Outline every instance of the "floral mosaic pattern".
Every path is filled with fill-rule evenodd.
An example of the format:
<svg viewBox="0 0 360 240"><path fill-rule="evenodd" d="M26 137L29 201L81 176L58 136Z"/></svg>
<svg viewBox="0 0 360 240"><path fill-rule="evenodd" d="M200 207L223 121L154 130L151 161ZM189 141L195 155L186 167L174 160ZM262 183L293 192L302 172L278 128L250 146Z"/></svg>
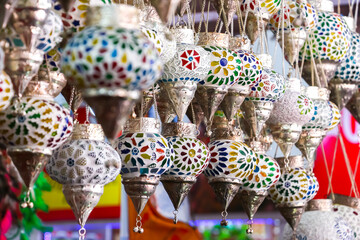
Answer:
<svg viewBox="0 0 360 240"><path fill-rule="evenodd" d="M260 81L260 80L262 76L262 68L263 68L262 64L258 58L255 55L248 51L244 50L239 50L238 52L238 56L241 60L243 68L240 74L240 77L237 83L239 85L243 86L255 84Z"/></svg>
<svg viewBox="0 0 360 240"><path fill-rule="evenodd" d="M285 80L283 76L274 71L264 67L261 80L255 84L251 87L251 91L248 97L246 97L246 100L257 101L267 101L274 102L282 98L285 92Z"/></svg>
<svg viewBox="0 0 360 240"><path fill-rule="evenodd" d="M115 145L115 149L122 159L122 166L121 173L123 177L136 177L142 175L149 175L157 176L161 175L171 167L174 156L174 152L169 144L167 139L156 133L140 133L126 133L119 137Z"/></svg>
<svg viewBox="0 0 360 240"><path fill-rule="evenodd" d="M122 88L128 90L146 90L159 78L162 70L162 63L156 50L146 37L140 31L109 27L105 29L97 26L93 26L85 29L72 38L64 50L62 57L62 67L63 73L67 76L69 81L75 83L80 89L89 88Z"/></svg>
<svg viewBox="0 0 360 240"><path fill-rule="evenodd" d="M280 204L283 203L292 203L305 202L307 198L307 193L309 185L306 172L302 169L298 168L294 168L287 172L283 172L278 182L269 189L270 196L274 203Z"/></svg>
<svg viewBox="0 0 360 240"><path fill-rule="evenodd" d="M163 175L191 176L198 177L207 167L209 163L209 151L206 145L201 141L195 138L180 137L176 136L167 138L171 144L174 150L174 159L171 168Z"/></svg>
<svg viewBox="0 0 360 240"><path fill-rule="evenodd" d="M305 2L298 2L294 0L285 0L284 7L284 11L279 10L279 11L271 16L270 21L270 26L272 30L276 32L280 28L280 32L282 29L286 32L294 31L296 29L303 29L307 31L314 29L318 21L317 12L313 6ZM298 19L302 17L302 23L299 25L295 22L300 20ZM284 13L284 27L283 29L281 20Z"/></svg>
<svg viewBox="0 0 360 240"><path fill-rule="evenodd" d="M313 199L316 195L319 189L319 184L316 177L314 176L316 175L312 176L307 175L308 180L308 184L307 199L309 200Z"/></svg>
<svg viewBox="0 0 360 240"><path fill-rule="evenodd" d="M107 143L100 141L81 139L77 140L70 140L68 141L53 153L50 162L46 165L46 169L51 178L61 184L96 184L105 185L110 182L114 181L119 174L120 170L121 162L120 158L116 151Z"/></svg>
<svg viewBox="0 0 360 240"><path fill-rule="evenodd" d="M303 125L309 122L313 116L314 112L314 106L312 100L306 96L299 93L299 92L290 89L285 92L284 97L279 100L275 103L270 117L267 122L270 124L286 124L295 123L299 125Z"/></svg>
<svg viewBox="0 0 360 240"><path fill-rule="evenodd" d="M0 134L8 146L26 146L29 148L45 148L56 149L62 144L71 133L73 123L69 111L52 101L44 99L26 97L28 98L22 98L20 104L20 110L22 114L16 114L15 109L16 109L14 104L10 105L6 110L0 113Z"/></svg>
<svg viewBox="0 0 360 240"><path fill-rule="evenodd" d="M335 78L338 78L345 81L346 82L356 82L356 83L360 81L360 34L355 32L351 32L351 39L350 48L346 58L343 60L341 64L338 68L335 74Z"/></svg>
<svg viewBox="0 0 360 240"><path fill-rule="evenodd" d="M346 221L350 226L353 231L354 237L354 239L358 239L360 236L360 211L357 209L349 207L348 206L335 204L334 207L334 211Z"/></svg>
<svg viewBox="0 0 360 240"><path fill-rule="evenodd" d="M232 140L216 140L208 144L210 153L210 161L208 166L204 173L208 178L224 177L238 179L241 181L249 176L254 170L259 160L258 159L255 152L245 144L241 142Z"/></svg>
<svg viewBox="0 0 360 240"><path fill-rule="evenodd" d="M249 12L258 13L258 12L272 15L273 14L279 10L281 6L281 0L243 0L241 1L240 2L240 9L245 15L245 12Z"/></svg>
<svg viewBox="0 0 360 240"><path fill-rule="evenodd" d="M341 116L339 108L332 102L328 101L329 106L330 104L331 112L331 121L330 126L326 129L329 130L333 129L340 123L341 117Z"/></svg>
<svg viewBox="0 0 360 240"><path fill-rule="evenodd" d="M0 74L0 111L2 111L6 109L9 106L14 95L14 92L13 85L10 78L6 73L5 71L1 71Z"/></svg>
<svg viewBox="0 0 360 240"><path fill-rule="evenodd" d="M210 69L205 79L200 81L200 84L208 86L214 86L221 87L227 89L237 82L238 82L240 75L242 71L242 63L236 52L229 50L225 48L213 46L204 46L204 49L210 53Z"/></svg>
<svg viewBox="0 0 360 240"><path fill-rule="evenodd" d="M243 179L243 182L242 189L249 190L266 190L268 189L277 182L280 177L280 168L278 164L275 160L268 156L264 154L257 154L259 161L254 170L246 179Z"/></svg>
<svg viewBox="0 0 360 240"><path fill-rule="evenodd" d="M303 125L303 129L325 129L329 127L331 123L332 117L332 111L328 101L317 99L313 99L314 109L314 114L310 121L307 123Z"/></svg>
<svg viewBox="0 0 360 240"><path fill-rule="evenodd" d="M350 226L350 224L342 218L340 217L336 217L334 226L336 233L336 237L337 235L338 239L345 240L355 240L356 238L355 234L356 235Z"/></svg>
<svg viewBox="0 0 360 240"><path fill-rule="evenodd" d="M324 12L318 11L318 22L316 26L309 34L307 42L299 54L299 59L302 59L303 54L305 54L305 59L311 60L311 53L315 59L327 60L340 61L344 60L348 51L350 47L351 37L350 31L347 25L340 15L333 13Z"/></svg>
<svg viewBox="0 0 360 240"><path fill-rule="evenodd" d="M177 44L177 51L174 57L164 65L164 71L162 76L159 82L166 82L189 81L194 81L198 82L203 80L207 75L209 71L210 67L209 53L202 48L202 47L189 44Z"/></svg>

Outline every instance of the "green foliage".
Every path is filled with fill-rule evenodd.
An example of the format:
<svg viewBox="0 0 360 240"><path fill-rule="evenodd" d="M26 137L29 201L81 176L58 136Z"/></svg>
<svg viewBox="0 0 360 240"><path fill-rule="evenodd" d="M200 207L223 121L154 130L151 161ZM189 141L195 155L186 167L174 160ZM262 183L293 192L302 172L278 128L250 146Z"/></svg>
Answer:
<svg viewBox="0 0 360 240"><path fill-rule="evenodd" d="M247 226L245 225L240 226L242 227L232 226L222 227L219 225L217 225L212 228L213 229L205 230L203 234L204 240L251 240L251 239L246 233Z"/></svg>

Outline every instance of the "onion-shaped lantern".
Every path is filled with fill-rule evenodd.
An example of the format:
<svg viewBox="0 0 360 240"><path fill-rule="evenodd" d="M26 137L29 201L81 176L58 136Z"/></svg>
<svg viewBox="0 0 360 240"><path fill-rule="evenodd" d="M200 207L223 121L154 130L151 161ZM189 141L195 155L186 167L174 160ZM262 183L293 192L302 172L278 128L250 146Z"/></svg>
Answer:
<svg viewBox="0 0 360 240"><path fill-rule="evenodd" d="M252 45L257 40L261 32L265 30L266 26L269 21L271 15L275 14L281 7L282 1L268 0L244 0L240 2L240 12L237 12L239 18L242 18L246 23L245 27L245 31L250 40Z"/></svg>
<svg viewBox="0 0 360 240"><path fill-rule="evenodd" d="M199 81L203 81L210 69L210 54L205 50L202 47L194 45L194 33L192 29L180 28L172 29L172 32L177 42L176 53L174 57L164 65L164 73L158 82L161 88L164 89L167 94L171 104L179 119L179 121L182 121L191 102L194 97L197 87Z"/></svg>
<svg viewBox="0 0 360 240"><path fill-rule="evenodd" d="M284 5L284 9L279 11L271 16L270 21L270 27L272 31L277 33L279 29L279 42L281 46L284 39L284 49L285 59L293 66L298 57L300 51L303 47L306 39L306 33L311 30L314 29L317 23L317 12L313 6L305 2L298 1L294 0L285 0ZM284 13L284 21L283 19L283 15Z"/></svg>
<svg viewBox="0 0 360 240"><path fill-rule="evenodd" d="M122 160L122 171L121 169L122 181L126 192L129 196L134 204L136 210L138 214L137 224L133 231L141 233L144 231L141 227L141 219L140 215L150 197L154 193L162 174L163 174L171 167L174 156L173 150L167 139L160 135L160 123L157 119L149 118L138 118L136 119L129 119L126 123L123 134L116 140L115 147Z"/></svg>
<svg viewBox="0 0 360 240"><path fill-rule="evenodd" d="M275 102L283 97L285 90L285 81L284 77L274 71L270 69L271 65L271 56L266 54L258 55L264 66L261 81L260 81L251 87L251 91L248 97L246 97L245 101L242 106L242 110L245 116L245 120L249 123L251 129L254 136L250 136L250 138L258 137L265 123L269 118Z"/></svg>
<svg viewBox="0 0 360 240"><path fill-rule="evenodd" d="M209 163L209 152L207 146L201 141L196 138L198 131L195 124L189 123L180 122L176 123L167 123L163 124L162 135L166 136L174 151L174 156L173 163L170 169L161 176L161 181L172 202L175 209L174 214L174 223L177 223L177 212L180 206L198 177L207 167Z"/></svg>
<svg viewBox="0 0 360 240"><path fill-rule="evenodd" d="M6 109L11 103L11 101L14 95L14 91L12 83L10 78L6 73L5 71L1 71L0 76L0 112Z"/></svg>
<svg viewBox="0 0 360 240"><path fill-rule="evenodd" d="M333 211L334 206L331 199L315 199L307 202L306 210L302 217L295 233L288 224L284 227L283 238L285 240L290 240L295 238L298 239L347 239L351 240L355 239L351 228L349 223L343 218Z"/></svg>
<svg viewBox="0 0 360 240"><path fill-rule="evenodd" d="M80 237L85 235L85 231L84 226L90 214L99 201L103 193L105 185L115 180L119 174L121 166L121 161L119 156L115 150L108 144L104 142L104 134L99 124L76 124L71 138L55 151L50 161L46 166L47 172L52 179L63 185L63 191L66 201L70 206L81 228L79 231Z"/></svg>
<svg viewBox="0 0 360 240"><path fill-rule="evenodd" d="M331 91L330 100L334 102L341 109L345 106L352 96L352 95L358 91L358 85L360 81L360 34L356 32L354 21L356 21L351 17L343 17L349 27L351 31L351 39L349 52L338 68L333 79L330 80L329 87Z"/></svg>
<svg viewBox="0 0 360 240"><path fill-rule="evenodd" d="M323 139L324 131L329 128L332 120L332 113L331 106L328 101L329 97L329 91L325 88L321 88L309 86L305 89L303 93L309 97L312 101L314 105L314 114L310 121L302 126L302 132L298 141L296 145L300 150L309 162L311 169L314 162L315 152L317 148Z"/></svg>
<svg viewBox="0 0 360 240"><path fill-rule="evenodd" d="M213 131L211 141L208 145L210 153L210 159L208 167L204 172L209 182L215 193L218 200L222 203L224 210L222 213L222 218L221 225L226 226L227 209L234 197L238 192L243 180L247 178L255 169L258 163L258 159L256 153L244 143L240 139L239 135L233 135L228 125L228 120L224 117L216 117L216 118L212 127Z"/></svg>
<svg viewBox="0 0 360 240"><path fill-rule="evenodd" d="M328 82L333 78L336 71L341 62L346 59L347 54L350 48L351 36L350 30L345 22L340 15L333 13L333 5L332 1L326 0L322 0L313 4L320 4L320 7L315 7L318 11L318 22L315 28L310 32L304 47L299 54L300 65L304 56L305 59L302 76L309 85L311 85L313 81L312 75L314 70L314 64L317 71L319 87L326 87Z"/></svg>
<svg viewBox="0 0 360 240"><path fill-rule="evenodd" d="M82 92L84 99L94 111L98 121L102 126L106 136L110 139L114 139L130 114L135 102L140 96L140 91L148 89L161 74L162 64L156 49L153 45L140 30L139 19L139 11L134 7L126 5L112 5L114 6L94 7L89 8L87 21L88 27L70 39L62 55L62 68L69 81L76 85ZM102 18L102 22L97 20Z"/></svg>
<svg viewBox="0 0 360 240"><path fill-rule="evenodd" d="M199 38L198 45L202 45L205 50L210 53L210 69L205 79L201 80L195 95L196 100L200 105L205 114L205 118L208 132L208 135L212 135L208 128L211 128L211 124L215 113L221 102L224 98L230 87L238 82L242 69L242 63L236 52L229 50L229 35L221 33L200 33Z"/></svg>
<svg viewBox="0 0 360 240"><path fill-rule="evenodd" d="M267 122L270 128L275 141L279 146L285 157L288 157L290 153L292 148L299 138L302 130L302 126L310 121L314 114L314 106L312 100L308 97L300 93L300 80L296 78L290 78L287 82L287 87L283 98L279 100L275 103L270 117Z"/></svg>

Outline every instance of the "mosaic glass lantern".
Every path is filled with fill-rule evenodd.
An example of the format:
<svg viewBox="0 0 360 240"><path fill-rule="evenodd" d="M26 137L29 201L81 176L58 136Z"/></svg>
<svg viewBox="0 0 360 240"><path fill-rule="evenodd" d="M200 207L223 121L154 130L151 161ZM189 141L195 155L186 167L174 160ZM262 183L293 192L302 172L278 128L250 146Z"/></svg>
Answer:
<svg viewBox="0 0 360 240"><path fill-rule="evenodd" d="M139 11L134 7L127 5L112 5L114 6L94 7L89 8L87 22L88 27L70 39L62 54L62 69L69 81L77 86L82 92L84 99L94 111L98 121L102 126L106 136L110 139L114 139L128 117L136 101L140 96L140 91L148 89L160 76L162 68L162 63L155 47L140 30L139 19ZM97 20L102 18L102 22ZM103 106L111 106L107 108Z"/></svg>
<svg viewBox="0 0 360 240"><path fill-rule="evenodd" d="M98 203L103 193L105 185L115 180L119 174L121 166L121 161L119 156L115 150L108 144L104 142L104 134L99 124L76 124L71 138L55 151L50 161L46 166L47 173L55 181L63 185L63 191L66 201L70 206L81 228L79 231L80 236L85 235L85 231L84 227L89 216L92 211Z"/></svg>

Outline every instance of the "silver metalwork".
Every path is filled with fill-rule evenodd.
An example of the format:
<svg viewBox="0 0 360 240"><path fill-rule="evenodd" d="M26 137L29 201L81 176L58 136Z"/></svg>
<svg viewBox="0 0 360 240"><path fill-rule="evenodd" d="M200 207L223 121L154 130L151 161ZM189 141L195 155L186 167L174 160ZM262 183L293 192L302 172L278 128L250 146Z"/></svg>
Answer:
<svg viewBox="0 0 360 240"><path fill-rule="evenodd" d="M360 123L360 92L356 92L349 101L346 106L346 107L350 112L355 119Z"/></svg>
<svg viewBox="0 0 360 240"><path fill-rule="evenodd" d="M104 133L100 124L75 124L73 130L71 138L71 140L75 140L84 139L100 141L104 141L105 139Z"/></svg>
<svg viewBox="0 0 360 240"><path fill-rule="evenodd" d="M191 123L179 122L175 122L177 123L163 123L162 126L162 135L165 137L176 136L185 137L189 137L196 138L198 134L198 130L195 124Z"/></svg>
<svg viewBox="0 0 360 240"><path fill-rule="evenodd" d="M284 52L285 58L294 68L294 64L296 60L298 60L299 53L300 51L303 47L305 43L306 39L306 32L304 28L295 28L291 30L293 31L288 32L284 32ZM282 39L282 34L279 34L280 37L278 41L281 45L283 40Z"/></svg>
<svg viewBox="0 0 360 240"><path fill-rule="evenodd" d="M220 47L229 48L230 40L230 34L211 32L200 32L198 36L199 38L197 45L210 46L215 46Z"/></svg>
<svg viewBox="0 0 360 240"><path fill-rule="evenodd" d="M273 138L280 148L280 149L286 158L288 157L290 153L292 148L296 142L298 142L300 135L302 131L302 126L295 123L290 123L292 124L280 124L270 125L271 133L273 137Z"/></svg>
<svg viewBox="0 0 360 240"><path fill-rule="evenodd" d="M141 132L156 133L160 133L160 122L158 119L145 117L140 117L142 118L130 119L126 122L126 123L124 127L124 132L128 132L132 133Z"/></svg>
<svg viewBox="0 0 360 240"><path fill-rule="evenodd" d="M309 201L306 206L306 211L333 211L333 203L331 199L313 199Z"/></svg>
<svg viewBox="0 0 360 240"><path fill-rule="evenodd" d="M352 83L347 83L337 78L335 78L329 81L329 88L331 92L330 95L330 100L336 104L339 108L339 110L343 109L349 101L355 92L356 93L358 90L358 84Z"/></svg>
<svg viewBox="0 0 360 240"><path fill-rule="evenodd" d="M303 156L305 156L309 163L309 167L311 167L312 169L315 159L315 153L317 148L320 144L322 142L325 131L321 129L313 129L309 130L303 130L300 135L298 142L295 144L298 149L302 152Z"/></svg>
<svg viewBox="0 0 360 240"><path fill-rule="evenodd" d="M313 83L317 85L320 84L320 86L319 87L323 88L327 87L328 83L335 75L335 73L341 62L337 62L330 60L321 60L321 63L319 60L315 59L315 66L313 65L310 60L308 61L304 61L302 76L307 83L312 87ZM315 78L313 81L312 76L317 77L316 76L315 74L312 75L312 71L315 71L314 67L316 67L317 74L319 77L318 82Z"/></svg>

